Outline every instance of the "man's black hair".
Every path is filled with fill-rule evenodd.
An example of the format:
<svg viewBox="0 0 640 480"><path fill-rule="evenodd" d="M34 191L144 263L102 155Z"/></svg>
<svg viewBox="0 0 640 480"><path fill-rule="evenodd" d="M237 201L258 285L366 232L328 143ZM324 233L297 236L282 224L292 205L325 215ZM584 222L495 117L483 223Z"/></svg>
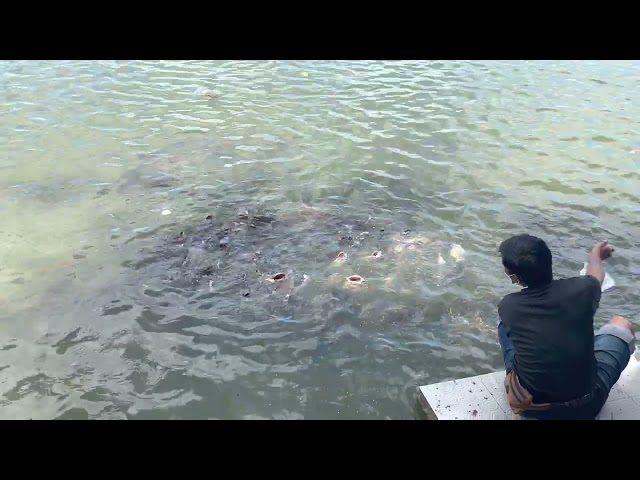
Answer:
<svg viewBox="0 0 640 480"><path fill-rule="evenodd" d="M539 287L551 282L553 278L552 269L552 254L546 243L542 239L526 234L520 234L503 241L499 248L502 259L503 266L507 269L509 275L515 274L529 287Z"/></svg>

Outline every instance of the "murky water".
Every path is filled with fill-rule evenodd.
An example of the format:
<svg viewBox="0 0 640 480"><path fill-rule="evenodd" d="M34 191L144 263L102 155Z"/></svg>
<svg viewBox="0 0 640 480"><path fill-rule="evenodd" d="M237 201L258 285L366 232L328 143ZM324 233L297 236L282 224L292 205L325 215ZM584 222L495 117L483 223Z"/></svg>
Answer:
<svg viewBox="0 0 640 480"><path fill-rule="evenodd" d="M576 274L594 241L606 237L618 248L608 268L618 284L603 300L598 323L615 312L634 318L638 312L636 239L640 237L637 163L640 159L639 62L129 62L3 62L0 66L0 218L0 302L0 418L389 418L415 418L416 385L498 370L501 362L495 331L497 301L512 288L501 270L496 251L500 241L521 230L544 236L554 251L556 275ZM457 263L448 253L452 243L464 246L465 259ZM344 277L355 274L365 277L365 285L348 286ZM291 282L271 284L267 279L283 271ZM345 263L332 262L340 250L348 254Z"/></svg>

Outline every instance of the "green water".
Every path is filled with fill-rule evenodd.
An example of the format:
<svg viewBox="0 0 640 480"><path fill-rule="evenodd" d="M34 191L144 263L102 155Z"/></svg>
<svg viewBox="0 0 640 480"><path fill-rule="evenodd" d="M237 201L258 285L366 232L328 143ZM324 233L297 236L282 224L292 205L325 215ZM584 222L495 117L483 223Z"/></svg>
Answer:
<svg viewBox="0 0 640 480"><path fill-rule="evenodd" d="M0 302L0 418L415 418L416 386L496 370L502 365L495 332L497 301L512 289L500 268L497 246L507 236L524 230L544 237L552 248L557 276L576 275L595 240L608 238L617 249L608 269L618 285L604 297L597 323L616 313L636 318L639 308L636 286L639 197L637 168L640 155L638 62L623 61L287 62L216 62L33 61L0 63L0 174ZM281 270L312 277L308 287L288 303L263 294L247 260L260 245L236 243L224 261L224 274L175 289L170 282L182 273L166 244L178 231L198 229L207 214L230 219L239 211L269 210L276 218L294 216L306 205L330 214L335 222L294 224L264 234L259 276ZM404 256L387 255L374 265L362 257L407 229L446 245L461 244L467 253L458 265L442 251L448 264L435 268L435 249ZM332 242L349 222L369 228L370 240L349 248L349 263L331 267L331 258L344 247ZM367 289L346 289L329 281L333 273L365 275ZM255 293L246 298L234 272L248 272ZM173 175L166 185L141 181L147 173Z"/></svg>

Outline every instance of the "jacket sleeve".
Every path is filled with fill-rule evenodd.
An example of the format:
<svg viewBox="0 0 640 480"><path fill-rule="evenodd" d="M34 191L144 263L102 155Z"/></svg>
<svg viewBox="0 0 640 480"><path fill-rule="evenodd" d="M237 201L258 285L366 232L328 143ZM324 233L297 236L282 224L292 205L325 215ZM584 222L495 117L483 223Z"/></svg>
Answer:
<svg viewBox="0 0 640 480"><path fill-rule="evenodd" d="M585 275L582 279L584 283L585 294L587 302L591 309L591 313L594 315L599 307L599 303L601 298L601 285L599 281L594 277L589 275Z"/></svg>

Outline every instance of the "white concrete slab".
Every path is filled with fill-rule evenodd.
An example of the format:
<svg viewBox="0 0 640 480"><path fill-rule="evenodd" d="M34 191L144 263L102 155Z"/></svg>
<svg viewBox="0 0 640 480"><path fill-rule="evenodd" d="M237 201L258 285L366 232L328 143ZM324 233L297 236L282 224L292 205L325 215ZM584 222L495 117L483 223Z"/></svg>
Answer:
<svg viewBox="0 0 640 480"><path fill-rule="evenodd" d="M622 374L617 384L629 397L633 397L640 396L640 363L637 358L639 356L640 351L636 350L635 354L632 356L628 366Z"/></svg>
<svg viewBox="0 0 640 480"><path fill-rule="evenodd" d="M507 415L479 377L461 379L420 388L427 403L433 411L427 413L431 419L434 413L438 419L460 420L465 419L476 419L505 420Z"/></svg>
<svg viewBox="0 0 640 480"><path fill-rule="evenodd" d="M504 377L504 371L497 372L419 387L419 397L420 403L429 419L464 420L495 420L518 419L509 409L503 385ZM640 363L637 359L638 351L635 352L618 382L613 388L607 401L597 419L606 420L640 420Z"/></svg>
<svg viewBox="0 0 640 480"><path fill-rule="evenodd" d="M610 400L604 405L597 418L599 420L640 420L640 406L630 397L614 400Z"/></svg>

